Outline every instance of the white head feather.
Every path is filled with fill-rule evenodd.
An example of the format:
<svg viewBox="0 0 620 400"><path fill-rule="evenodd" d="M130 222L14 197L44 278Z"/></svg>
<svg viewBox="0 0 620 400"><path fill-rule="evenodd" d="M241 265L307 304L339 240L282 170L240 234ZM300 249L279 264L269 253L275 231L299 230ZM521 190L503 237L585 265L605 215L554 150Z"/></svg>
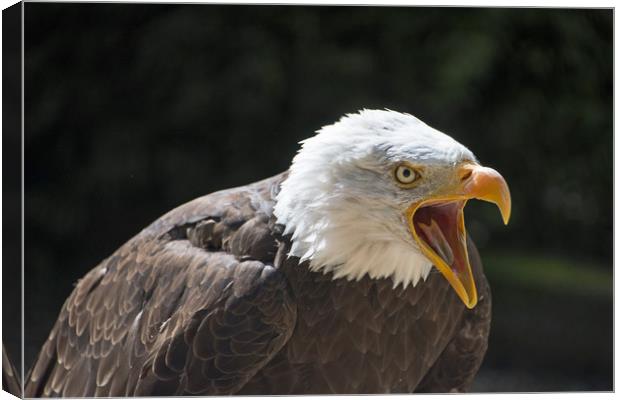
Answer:
<svg viewBox="0 0 620 400"><path fill-rule="evenodd" d="M356 114L348 114L335 124L321 128L314 137L304 140L277 197L274 211L278 222L285 226L285 234L292 234L292 247L289 255L298 257L303 261L309 260L310 269L317 271L333 272L334 278L359 279L366 275L373 279L392 278L394 286L411 284L415 286L421 278L426 279L432 267L431 263L420 251L408 228L404 212L414 201L418 201L431 194L453 176L451 172L456 164L464 160L475 160L474 155L466 148L448 136L430 127L411 115L387 110L363 110ZM413 189L403 189L393 180L393 166L403 160L426 166L423 181Z"/></svg>

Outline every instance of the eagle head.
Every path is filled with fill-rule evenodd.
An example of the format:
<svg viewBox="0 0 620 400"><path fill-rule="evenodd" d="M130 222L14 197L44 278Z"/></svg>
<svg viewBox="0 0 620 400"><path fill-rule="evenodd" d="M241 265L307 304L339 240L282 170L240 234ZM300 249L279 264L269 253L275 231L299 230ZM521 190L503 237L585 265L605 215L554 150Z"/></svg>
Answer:
<svg viewBox="0 0 620 400"><path fill-rule="evenodd" d="M277 196L274 210L278 223L285 225L285 234L290 234L292 243L289 256L299 257L301 262L308 261L309 268L315 271L332 272L334 279L358 280L367 275L372 279L391 278L396 286L416 285L427 277L433 266L444 276L467 307L472 308L477 304L477 292L467 252L463 210L469 198L484 200L497 204L505 224L509 220L511 208L510 194L506 182L497 171L480 165L471 151L447 135L427 125L411 115L388 110L363 110L358 113L346 115L334 124L322 128L312 137L303 141Z"/></svg>

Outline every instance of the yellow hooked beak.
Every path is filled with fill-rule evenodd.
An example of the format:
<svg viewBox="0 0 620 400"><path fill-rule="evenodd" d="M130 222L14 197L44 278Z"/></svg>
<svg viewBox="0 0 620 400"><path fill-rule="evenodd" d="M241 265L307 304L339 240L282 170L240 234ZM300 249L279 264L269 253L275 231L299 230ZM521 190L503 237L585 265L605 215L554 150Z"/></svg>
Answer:
<svg viewBox="0 0 620 400"><path fill-rule="evenodd" d="M478 298L475 284L467 252L466 234L463 211L466 202L471 199L478 199L497 204L505 224L509 221L511 210L511 200L508 186L503 177L496 170L469 163L460 166L457 170L457 179L454 185L429 199L412 204L406 211L406 217L412 234L423 253L438 269L451 285L465 305L471 309L477 304Z"/></svg>

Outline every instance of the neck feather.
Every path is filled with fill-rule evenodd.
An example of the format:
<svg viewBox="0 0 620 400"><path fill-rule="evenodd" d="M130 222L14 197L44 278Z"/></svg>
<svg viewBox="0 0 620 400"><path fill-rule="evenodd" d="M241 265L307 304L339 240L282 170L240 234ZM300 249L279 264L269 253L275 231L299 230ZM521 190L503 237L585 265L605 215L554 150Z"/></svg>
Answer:
<svg viewBox="0 0 620 400"><path fill-rule="evenodd" d="M399 285L406 287L411 283L414 287L421 279L425 280L433 266L419 251L406 228L404 217L391 212L386 212L386 205L343 192L328 179L322 179L320 175L314 175L315 180L292 167L288 177L283 183L280 191L277 196L274 212L278 222L285 226L285 234L291 234L292 245L289 256L299 257L301 262L308 261L311 270L333 273L334 279L360 280L366 275L373 279L392 278L395 287Z"/></svg>

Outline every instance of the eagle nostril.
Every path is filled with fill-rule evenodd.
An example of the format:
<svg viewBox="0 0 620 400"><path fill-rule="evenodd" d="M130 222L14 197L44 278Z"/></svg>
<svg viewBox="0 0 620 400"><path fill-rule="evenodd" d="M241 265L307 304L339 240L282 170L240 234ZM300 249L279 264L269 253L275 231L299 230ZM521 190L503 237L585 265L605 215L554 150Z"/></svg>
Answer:
<svg viewBox="0 0 620 400"><path fill-rule="evenodd" d="M467 170L461 177L461 181L465 181L470 178L472 174L472 170Z"/></svg>

